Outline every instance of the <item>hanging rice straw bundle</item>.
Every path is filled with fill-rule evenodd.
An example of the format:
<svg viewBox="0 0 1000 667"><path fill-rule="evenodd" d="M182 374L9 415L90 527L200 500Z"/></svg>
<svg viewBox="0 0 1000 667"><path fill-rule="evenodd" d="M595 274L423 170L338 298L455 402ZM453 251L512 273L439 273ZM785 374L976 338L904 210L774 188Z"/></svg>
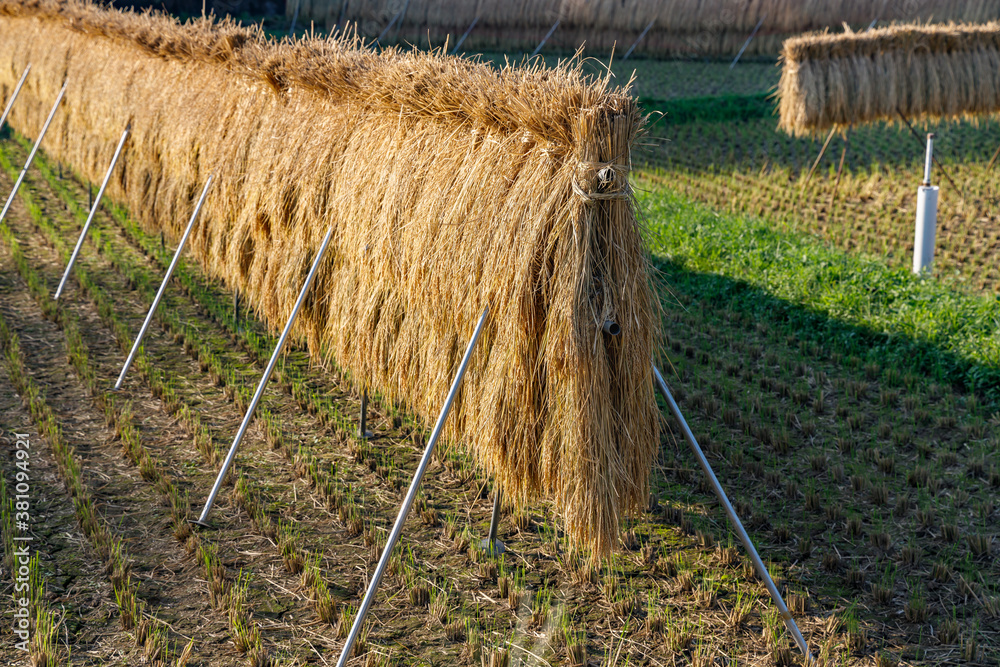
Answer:
<svg viewBox="0 0 1000 667"><path fill-rule="evenodd" d="M622 516L646 505L651 461L660 437L650 367L657 322L644 250L628 182L631 148L643 121L631 97L582 76L576 66L495 69L438 53L371 51L348 39L269 40L256 30L206 18L183 24L164 16L115 11L80 3L43 0L32 3L0 2L0 85L8 91L28 60L34 68L10 121L19 131L34 137L57 90L68 79L67 102L43 147L93 180L99 178L125 124L132 123L132 141L108 192L138 216L147 228L177 238L201 186L211 172L217 178L189 247L205 269L245 295L248 303L276 330L284 324L327 227L334 225L333 240L295 327L314 354L329 353L357 379L433 422L479 315L488 304L491 312L445 434L465 445L515 504L549 498L563 517L571 539L601 555L613 548ZM607 319L621 325L617 338L601 333Z"/></svg>
<svg viewBox="0 0 1000 667"><path fill-rule="evenodd" d="M985 24L903 25L860 33L810 34L787 40L782 53L783 67L779 90L780 128L799 137L828 129L885 120L898 120L900 115L914 119L956 118L1000 112L1000 21Z"/></svg>

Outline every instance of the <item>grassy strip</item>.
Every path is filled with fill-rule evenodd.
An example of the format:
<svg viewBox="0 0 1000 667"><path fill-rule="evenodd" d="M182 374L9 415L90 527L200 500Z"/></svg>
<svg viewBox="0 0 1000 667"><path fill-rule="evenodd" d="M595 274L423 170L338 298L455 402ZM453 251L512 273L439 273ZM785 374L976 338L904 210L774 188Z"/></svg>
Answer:
<svg viewBox="0 0 1000 667"><path fill-rule="evenodd" d="M1000 405L1000 301L965 294L938 280L916 277L904 269L892 268L877 260L846 254L809 235L775 232L762 220L746 216L718 214L667 189L655 178L642 180L638 200L649 222L648 237L664 281L690 298L722 305L736 312L780 323L800 336L864 359L908 368L980 395L995 408Z"/></svg>
<svg viewBox="0 0 1000 667"><path fill-rule="evenodd" d="M643 97L639 99L639 104L646 113L661 114L665 116L663 122L667 125L676 125L703 122L715 122L738 121L770 117L776 113L776 105L771 93L760 93L751 95L729 95L661 100Z"/></svg>

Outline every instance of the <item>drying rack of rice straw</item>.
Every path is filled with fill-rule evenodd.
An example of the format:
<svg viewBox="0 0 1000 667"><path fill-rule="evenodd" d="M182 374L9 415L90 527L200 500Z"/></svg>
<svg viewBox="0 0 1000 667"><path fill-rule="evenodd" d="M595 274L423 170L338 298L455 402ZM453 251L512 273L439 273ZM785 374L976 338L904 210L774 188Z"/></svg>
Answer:
<svg viewBox="0 0 1000 667"><path fill-rule="evenodd" d="M781 129L795 136L809 136L829 129L826 141L804 180L806 186L837 130L844 133L844 145L838 172L838 183L846 154L849 128L882 120L903 122L921 146L923 141L912 125L913 120L961 118L1000 113L1000 22L994 21L982 24L902 24L856 33L810 33L785 40L781 57L783 67L778 92ZM961 192L935 157L935 162L955 190ZM992 167L1000 153L1000 147L988 163Z"/></svg>
<svg viewBox="0 0 1000 667"><path fill-rule="evenodd" d="M138 213L145 228L181 239L147 322L186 243L205 271L239 292L281 336L197 523L203 526L286 340L303 338L314 355L327 353L388 400L400 403L435 425L337 664L346 664L434 450L441 437L464 443L512 505L546 497L562 516L568 540L602 557L617 544L621 519L648 504L650 470L659 439L658 389L684 433L799 648L809 657L807 645L652 360L658 323L645 253L629 185L630 152L644 121L631 96L583 76L578 65L509 67L502 70L435 52L373 51L350 39L269 40L257 29L207 18L184 23L160 14L139 14L71 1L42 0L28 4L0 0L0 86L31 61L38 79L23 91L9 121L25 136L38 136L55 89L76 112L52 128L52 153L92 181L104 176L103 193ZM129 159L117 163L127 137Z"/></svg>

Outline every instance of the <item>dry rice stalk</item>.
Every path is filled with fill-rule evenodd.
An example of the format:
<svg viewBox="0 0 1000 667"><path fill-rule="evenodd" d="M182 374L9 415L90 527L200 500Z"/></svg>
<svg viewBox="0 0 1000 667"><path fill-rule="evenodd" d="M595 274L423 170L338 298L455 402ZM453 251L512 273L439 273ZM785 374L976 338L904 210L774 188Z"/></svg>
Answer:
<svg viewBox="0 0 1000 667"><path fill-rule="evenodd" d="M590 53L608 53L616 45L619 53L628 48L652 21L652 27L637 46L637 52L658 56L691 54L702 55L736 54L762 18L761 28L749 45L748 54L777 54L785 38L805 32L848 24L862 30L876 19L885 22L961 21L978 22L1000 19L999 0L958 1L954 0L479 0L475 1L442 0L289 0L285 8L289 19L298 8L300 25L308 25L310 20L329 29L347 23L371 39L381 35L381 42L443 45L448 38L452 45L476 19L476 25L460 48L470 53L485 50L530 53L558 19L561 23L546 43L546 49L573 51L585 42Z"/></svg>
<svg viewBox="0 0 1000 667"><path fill-rule="evenodd" d="M779 89L781 129L798 136L880 120L898 120L900 115L911 119L963 117L1000 112L1000 21L985 24L903 25L860 33L815 33L787 40L782 54L783 68Z"/></svg>
<svg viewBox="0 0 1000 667"><path fill-rule="evenodd" d="M269 41L256 30L204 19L182 24L163 16L102 9L84 3L46 1L0 4L0 86L8 90L27 61L33 73L10 117L15 129L34 137L59 86L68 77L67 103L46 138L45 149L94 180L100 177L125 123L132 123L131 141L108 193L140 217L147 228L176 238L208 173L217 178L189 246L208 272L221 278L277 330L284 324L320 240L331 223L334 239L295 327L314 353L330 353L357 378L433 422L479 314L489 304L492 312L449 422L447 436L464 441L517 505L541 496L554 499L572 537L602 555L613 548L622 516L645 505L652 455L659 438L650 367L656 321L643 245L628 184L630 150L643 121L628 94L583 79L577 66L494 69L464 60L427 53L365 50L352 40ZM609 339L600 329L608 318L620 323L622 335Z"/></svg>

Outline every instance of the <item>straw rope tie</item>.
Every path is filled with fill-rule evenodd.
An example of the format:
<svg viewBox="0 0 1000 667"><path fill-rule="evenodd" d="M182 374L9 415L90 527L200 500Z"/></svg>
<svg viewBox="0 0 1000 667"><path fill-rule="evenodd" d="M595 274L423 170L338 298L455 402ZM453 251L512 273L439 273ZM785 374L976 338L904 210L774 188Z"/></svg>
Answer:
<svg viewBox="0 0 1000 667"><path fill-rule="evenodd" d="M575 194L588 203L597 201L618 200L626 200L632 192L626 179L623 189L611 191L595 191L587 192L580 185L576 176L571 179L572 188ZM620 172L624 176L624 170L616 169L614 165L606 163L592 163L580 162L579 166L583 167L592 173L596 172L598 182L600 186L613 184Z"/></svg>

